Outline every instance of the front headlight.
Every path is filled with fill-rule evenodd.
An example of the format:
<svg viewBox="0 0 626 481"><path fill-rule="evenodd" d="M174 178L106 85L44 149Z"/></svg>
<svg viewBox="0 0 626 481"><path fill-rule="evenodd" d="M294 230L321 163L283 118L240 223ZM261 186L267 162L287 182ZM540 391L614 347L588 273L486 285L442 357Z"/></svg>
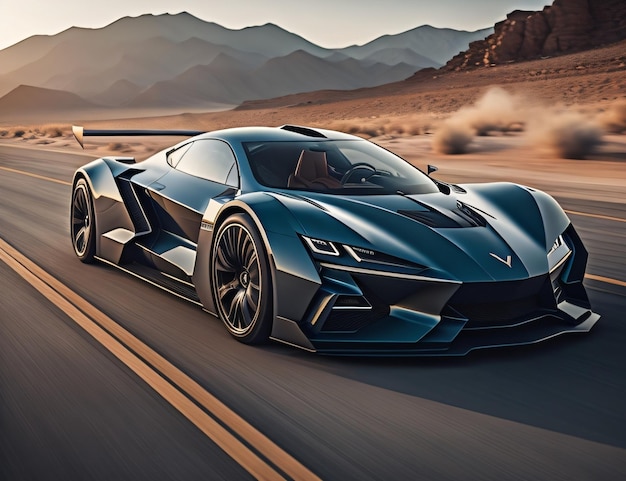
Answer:
<svg viewBox="0 0 626 481"><path fill-rule="evenodd" d="M422 270L426 268L424 266L366 248L335 243L323 239L308 237L301 234L301 237L310 251L315 255L338 257L343 257L347 260L355 261L359 264L385 266L392 269L399 269Z"/></svg>
<svg viewBox="0 0 626 481"><path fill-rule="evenodd" d="M552 246L548 252L548 256L549 256L565 243L562 235L559 235Z"/></svg>
<svg viewBox="0 0 626 481"><path fill-rule="evenodd" d="M552 273L558 269L564 264L571 254L572 252L571 250L565 241L563 235L559 235L549 250L547 254L549 266L549 272Z"/></svg>
<svg viewBox="0 0 626 481"><path fill-rule="evenodd" d="M318 254L334 256L336 257L340 255L339 251L337 249L333 243L328 241L314 238L310 238L305 236L301 236L309 248L312 252Z"/></svg>

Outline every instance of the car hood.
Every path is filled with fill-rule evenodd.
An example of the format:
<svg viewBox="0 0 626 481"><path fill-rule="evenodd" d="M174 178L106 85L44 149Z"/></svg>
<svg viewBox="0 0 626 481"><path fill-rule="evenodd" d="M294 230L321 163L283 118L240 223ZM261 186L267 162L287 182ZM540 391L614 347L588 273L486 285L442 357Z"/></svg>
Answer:
<svg viewBox="0 0 626 481"><path fill-rule="evenodd" d="M413 195L356 196L352 197L306 192L276 194L276 198L288 208L301 227L301 234L349 246L369 249L426 267L423 275L467 282L516 280L545 274L548 270L546 239L542 213L532 194L524 188L510 184L507 202L500 202L478 189L474 192L470 189L460 195L438 193ZM474 217L459 215L459 205L469 208Z"/></svg>

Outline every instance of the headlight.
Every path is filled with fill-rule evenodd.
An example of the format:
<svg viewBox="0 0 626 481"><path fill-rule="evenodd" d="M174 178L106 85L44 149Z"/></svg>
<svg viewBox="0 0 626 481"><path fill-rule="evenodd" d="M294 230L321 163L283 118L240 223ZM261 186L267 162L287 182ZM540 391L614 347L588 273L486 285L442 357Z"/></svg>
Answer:
<svg viewBox="0 0 626 481"><path fill-rule="evenodd" d="M382 266L386 266L390 269L395 269L424 270L424 266L366 248L341 244L337 244L323 239L313 238L302 235L300 235L309 249L313 254L320 255L338 257L342 257L346 260L350 258L360 264L365 264Z"/></svg>
<svg viewBox="0 0 626 481"><path fill-rule="evenodd" d="M304 240L313 253L334 256L340 256L339 252L333 243L328 241L302 236Z"/></svg>
<svg viewBox="0 0 626 481"><path fill-rule="evenodd" d="M572 252L565 241L562 235L559 235L551 247L548 251L547 255L548 259L550 274L556 270L563 265L564 262L568 259Z"/></svg>
<svg viewBox="0 0 626 481"><path fill-rule="evenodd" d="M555 241L551 248L548 252L548 256L549 256L565 243L562 235L559 235Z"/></svg>

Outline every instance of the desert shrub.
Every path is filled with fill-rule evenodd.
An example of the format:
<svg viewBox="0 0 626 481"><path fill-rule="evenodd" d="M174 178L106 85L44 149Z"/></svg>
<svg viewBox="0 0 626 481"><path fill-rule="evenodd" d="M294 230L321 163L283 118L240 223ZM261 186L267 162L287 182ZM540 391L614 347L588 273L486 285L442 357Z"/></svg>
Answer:
<svg viewBox="0 0 626 481"><path fill-rule="evenodd" d="M131 145L130 145L126 143L116 142L112 142L107 145L107 150L111 152L115 152L128 153L134 152L134 150Z"/></svg>
<svg viewBox="0 0 626 481"><path fill-rule="evenodd" d="M532 142L552 155L562 158L583 159L593 153L602 142L602 130L596 122L578 112L566 111L547 114L534 121L530 129L529 136Z"/></svg>
<svg viewBox="0 0 626 481"><path fill-rule="evenodd" d="M13 131L13 137L16 138L22 138L26 133L27 132L23 129L18 128Z"/></svg>
<svg viewBox="0 0 626 481"><path fill-rule="evenodd" d="M54 138L62 137L64 134L63 129L59 126L53 125L49 125L51 126L46 126L42 128L44 134L49 137Z"/></svg>
<svg viewBox="0 0 626 481"><path fill-rule="evenodd" d="M118 142L112 142L108 144L107 149L108 150L116 152L117 151L121 151L125 149L126 147L126 145L122 143Z"/></svg>
<svg viewBox="0 0 626 481"><path fill-rule="evenodd" d="M438 153L447 154L454 154L454 155L466 153L474 135L472 128L464 122L460 122L454 119L449 119L440 126L435 132L432 142L433 150Z"/></svg>

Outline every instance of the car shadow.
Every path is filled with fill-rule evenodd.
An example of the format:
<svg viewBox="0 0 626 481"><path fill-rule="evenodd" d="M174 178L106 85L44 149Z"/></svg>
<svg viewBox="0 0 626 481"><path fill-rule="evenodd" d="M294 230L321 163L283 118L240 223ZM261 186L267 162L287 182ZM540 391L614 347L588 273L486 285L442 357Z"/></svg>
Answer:
<svg viewBox="0 0 626 481"><path fill-rule="evenodd" d="M626 361L626 324L620 321L624 298L611 293L596 291L592 293L594 306L601 306L602 318L590 333L565 335L534 345L491 349L475 351L464 357L446 358L410 358L334 357L315 355L276 346L272 350L290 358L289 362L301 363L353 380L389 390L549 430L619 447L626 448L626 412L623 408L623 402L626 397L626 377L623 372Z"/></svg>

